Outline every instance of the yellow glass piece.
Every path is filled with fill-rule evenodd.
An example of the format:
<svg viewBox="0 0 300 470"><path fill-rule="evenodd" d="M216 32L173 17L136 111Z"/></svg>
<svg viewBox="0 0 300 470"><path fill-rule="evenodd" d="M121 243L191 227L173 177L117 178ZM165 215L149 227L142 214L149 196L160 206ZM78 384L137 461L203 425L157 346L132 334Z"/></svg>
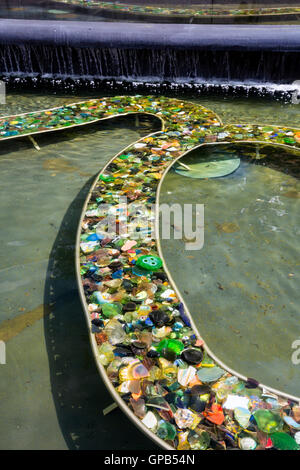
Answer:
<svg viewBox="0 0 300 470"><path fill-rule="evenodd" d="M141 316L148 316L148 315L152 310L153 309L149 306L145 305L141 305L138 310L138 314Z"/></svg>
<svg viewBox="0 0 300 470"><path fill-rule="evenodd" d="M187 437L188 439L188 431L186 432L179 432L178 435L178 443L177 450L190 450L190 446Z"/></svg>
<svg viewBox="0 0 300 470"><path fill-rule="evenodd" d="M151 368L149 372L149 380L155 382L153 381L160 380L162 377L162 370L158 367L155 366Z"/></svg>

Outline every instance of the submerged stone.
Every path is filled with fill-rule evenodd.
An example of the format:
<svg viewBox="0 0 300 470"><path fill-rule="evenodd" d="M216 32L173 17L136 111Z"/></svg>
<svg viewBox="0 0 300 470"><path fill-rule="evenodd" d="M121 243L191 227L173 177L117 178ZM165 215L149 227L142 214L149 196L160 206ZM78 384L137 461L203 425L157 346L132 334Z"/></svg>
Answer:
<svg viewBox="0 0 300 470"><path fill-rule="evenodd" d="M202 361L203 355L202 351L197 349L191 348L184 350L181 354L182 359L188 363L189 364L196 365L200 363Z"/></svg>
<svg viewBox="0 0 300 470"><path fill-rule="evenodd" d="M264 432L269 434L281 430L283 425L283 422L279 414L270 410L262 409L257 409L253 414L254 417L256 422L259 429Z"/></svg>
<svg viewBox="0 0 300 470"><path fill-rule="evenodd" d="M137 399L139 400L134 400L132 397L130 400L130 403L133 409L135 415L142 419L144 418L146 414L146 410L145 401L141 398Z"/></svg>
<svg viewBox="0 0 300 470"><path fill-rule="evenodd" d="M180 429L191 428L189 429L194 429L199 423L201 419L197 414L188 409L183 409L179 408L174 415L175 420L177 425Z"/></svg>
<svg viewBox="0 0 300 470"><path fill-rule="evenodd" d="M107 365L114 360L114 355L112 346L108 343L103 343L99 348L98 350L99 354L99 361L100 361L102 365L106 366Z"/></svg>
<svg viewBox="0 0 300 470"><path fill-rule="evenodd" d="M236 420L240 425L241 427L246 428L248 427L251 414L249 410L245 408L238 407L234 409L234 416Z"/></svg>
<svg viewBox="0 0 300 470"><path fill-rule="evenodd" d="M126 336L126 334L121 324L117 319L113 318L105 325L104 331L107 335L110 343L113 345L117 344L122 342Z"/></svg>
<svg viewBox="0 0 300 470"><path fill-rule="evenodd" d="M119 374L120 381L135 380L143 378L149 377L149 372L146 368L140 361L136 360L135 361L128 365L120 369Z"/></svg>
<svg viewBox="0 0 300 470"><path fill-rule="evenodd" d="M138 266L143 269L151 271L155 271L161 268L162 266L162 261L158 256L152 255L145 255L139 257L136 262L137 266Z"/></svg>
<svg viewBox="0 0 300 470"><path fill-rule="evenodd" d="M255 449L257 446L257 442L251 437L244 437L240 439L239 440L239 445L240 449L245 450L255 450Z"/></svg>
<svg viewBox="0 0 300 470"><path fill-rule="evenodd" d="M150 314L149 316L154 325L159 328L167 324L170 320L170 318L167 313L166 313L161 310L153 310Z"/></svg>
<svg viewBox="0 0 300 470"><path fill-rule="evenodd" d="M157 428L158 424L158 420L156 416L153 412L149 411L148 411L144 418L142 419L142 423L149 429L150 429L155 432Z"/></svg>
<svg viewBox="0 0 300 470"><path fill-rule="evenodd" d="M188 441L190 445L191 450L205 450L208 448L211 439L209 433L203 430L195 430L198 432L190 432L188 437Z"/></svg>
<svg viewBox="0 0 300 470"><path fill-rule="evenodd" d="M295 440L295 439L288 434L284 432L275 432L270 435L274 447L279 450L300 450L300 447Z"/></svg>
<svg viewBox="0 0 300 470"><path fill-rule="evenodd" d="M168 350L168 349L172 351L177 355L181 353L181 352L184 348L184 345L180 341L173 339L163 339L156 347L157 351L160 352L165 349Z"/></svg>
<svg viewBox="0 0 300 470"><path fill-rule="evenodd" d="M208 367L210 368L203 367L198 370L197 374L199 379L203 382L208 383L213 382L217 380L225 374L224 370L216 366L212 367Z"/></svg>
<svg viewBox="0 0 300 470"><path fill-rule="evenodd" d="M126 311L135 311L136 309L136 303L132 302L127 302L127 303L123 305L123 310Z"/></svg>
<svg viewBox="0 0 300 470"><path fill-rule="evenodd" d="M102 305L102 312L103 316L107 318L111 318L115 316L120 314L122 310L122 307L118 304L114 304L106 303Z"/></svg>
<svg viewBox="0 0 300 470"><path fill-rule="evenodd" d="M179 369L178 372L178 377L177 379L178 381L181 385L186 387L193 379L194 378L196 373L196 369L194 367L190 366L186 369Z"/></svg>

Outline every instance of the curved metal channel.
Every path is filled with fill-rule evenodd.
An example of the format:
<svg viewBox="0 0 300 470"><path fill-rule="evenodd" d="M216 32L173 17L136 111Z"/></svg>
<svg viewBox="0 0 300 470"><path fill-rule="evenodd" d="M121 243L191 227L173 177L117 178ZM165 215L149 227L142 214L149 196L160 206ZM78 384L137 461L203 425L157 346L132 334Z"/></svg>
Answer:
<svg viewBox="0 0 300 470"><path fill-rule="evenodd" d="M120 155L128 149L132 147L133 143L127 146L114 156L107 163L97 175L93 184L86 198L83 208L77 231L76 240L76 249L75 256L76 274L80 298L89 332L89 337L98 370L107 388L113 399L127 416L140 430L144 434L163 449L170 450L174 450L174 448L161 439L155 434L147 429L129 408L116 391L107 376L105 368L100 362L98 358L98 349L94 334L91 333L90 322L90 317L84 292L80 272L80 264L79 260L80 254L80 242L81 228L84 215L92 193L98 182L99 176L104 173L106 168ZM159 234L159 215L156 211L156 220L155 225L156 239L159 255L162 259L164 263L164 270L178 297L185 307L185 312L189 318L192 326L198 337L202 338L189 310L166 265L164 257L162 252ZM177 161L196 149L210 145L232 145L232 143L214 143L202 144L188 151L174 160L164 173L157 189L156 204L158 207L161 188L165 177ZM204 347L213 360L226 371L242 380L247 381L247 377L230 368L220 359L215 355L204 341ZM263 384L259 384L259 388L273 393L300 403L300 397L293 396ZM254 144L267 144L263 141L239 141L238 144L247 143ZM161 133L157 132L146 136L149 137ZM278 144L273 144L277 146L287 147L286 145ZM137 143L145 139L145 137L134 142Z"/></svg>
<svg viewBox="0 0 300 470"><path fill-rule="evenodd" d="M85 200L80 220L78 226L76 238L75 258L76 274L77 282L79 290L79 294L86 320L89 333L89 337L96 364L100 374L107 388L113 399L127 416L140 430L144 434L160 447L167 450L174 450L174 448L161 439L152 432L148 430L129 408L116 391L107 376L105 368L99 360L99 356L98 349L94 334L91 332L90 317L84 292L80 272L80 240L82 223L90 197L94 189L98 182L99 176L104 173L106 168L114 159L132 146L132 142L107 162L107 163L97 175L93 184ZM158 131L147 136L157 135L162 131ZM144 139L144 137L136 141L138 142Z"/></svg>

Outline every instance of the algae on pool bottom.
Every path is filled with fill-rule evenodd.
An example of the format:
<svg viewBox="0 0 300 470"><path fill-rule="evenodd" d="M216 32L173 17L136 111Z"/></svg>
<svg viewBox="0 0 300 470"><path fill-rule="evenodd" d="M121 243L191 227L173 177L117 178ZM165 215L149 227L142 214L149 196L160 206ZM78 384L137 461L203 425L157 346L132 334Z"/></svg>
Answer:
<svg viewBox="0 0 300 470"><path fill-rule="evenodd" d="M77 154L76 162L75 166L73 160L72 162L72 166L76 168L81 166L78 163L79 157ZM70 175L70 171L67 172L70 177L71 175L73 179L74 173L75 175L76 174L76 170L73 170L73 176L72 173ZM49 159L49 155L47 155L47 160L51 159L54 160L55 158L55 156L51 157L51 155ZM96 165L95 169L97 168L98 169L100 165L99 164L96 159ZM58 167L61 168L67 168L63 165ZM24 178L29 177L29 173L27 176L25 173ZM91 154L93 153L92 144L91 146ZM52 171L52 168L48 168L47 171ZM62 286L61 287L63 291L66 288ZM62 335L61 338L63 338L63 332L59 333ZM83 171L83 173L86 169L82 167ZM49 191L48 198L51 193L51 191ZM54 176L53 174L52 178L56 177L56 175ZM131 140L133 141L136 140L135 138ZM83 166L84 164L84 162L80 162L82 163ZM74 147L74 153L76 149ZM85 181L84 177L82 181ZM71 250L72 250L71 246L70 249ZM74 101L74 99L71 100ZM111 154L108 155L111 156ZM59 175L62 176L62 174Z"/></svg>

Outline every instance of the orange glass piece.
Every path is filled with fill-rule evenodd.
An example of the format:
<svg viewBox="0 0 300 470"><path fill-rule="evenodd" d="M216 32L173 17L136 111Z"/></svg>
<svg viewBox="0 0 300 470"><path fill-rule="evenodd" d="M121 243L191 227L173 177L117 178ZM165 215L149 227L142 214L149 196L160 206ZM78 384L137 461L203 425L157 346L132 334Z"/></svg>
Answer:
<svg viewBox="0 0 300 470"><path fill-rule="evenodd" d="M211 411L204 411L203 414L209 421L215 424L220 425L224 422L224 415L223 410L221 405L217 404L213 404L211 407Z"/></svg>

